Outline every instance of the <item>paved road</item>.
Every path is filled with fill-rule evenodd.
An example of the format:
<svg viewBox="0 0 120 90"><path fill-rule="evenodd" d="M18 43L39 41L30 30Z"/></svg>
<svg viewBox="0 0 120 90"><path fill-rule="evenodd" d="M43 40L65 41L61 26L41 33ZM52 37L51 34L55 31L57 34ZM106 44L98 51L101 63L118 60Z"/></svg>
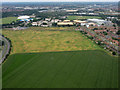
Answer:
<svg viewBox="0 0 120 90"><path fill-rule="evenodd" d="M6 38L1 35L0 36L0 40L4 41L4 48L2 50L2 54L0 56L0 64L4 61L7 54L9 54L10 47L10 43Z"/></svg>

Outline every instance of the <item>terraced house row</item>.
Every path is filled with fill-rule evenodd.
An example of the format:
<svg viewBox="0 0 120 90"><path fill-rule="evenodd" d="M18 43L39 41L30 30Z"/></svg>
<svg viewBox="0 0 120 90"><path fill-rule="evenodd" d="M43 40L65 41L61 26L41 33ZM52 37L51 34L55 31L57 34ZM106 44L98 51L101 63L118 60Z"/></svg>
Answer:
<svg viewBox="0 0 120 90"><path fill-rule="evenodd" d="M88 27L80 27L75 30L78 30L87 36L91 39L95 41L98 45L102 46L103 48L111 51L117 54L120 54L119 45L120 47L119 43L119 39L120 35L117 34L118 30L118 26L117 25L109 26L99 25L101 26L91 26L87 28Z"/></svg>

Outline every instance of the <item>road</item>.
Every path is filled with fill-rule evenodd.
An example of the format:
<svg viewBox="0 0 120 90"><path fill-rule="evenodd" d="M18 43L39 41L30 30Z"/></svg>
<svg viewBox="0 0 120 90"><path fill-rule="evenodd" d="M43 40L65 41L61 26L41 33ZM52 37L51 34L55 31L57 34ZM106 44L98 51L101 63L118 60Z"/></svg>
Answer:
<svg viewBox="0 0 120 90"><path fill-rule="evenodd" d="M9 54L10 47L10 43L6 38L1 35L0 36L0 40L4 41L4 46L2 50L2 52L0 56L0 64L2 64L2 63L5 59L7 54Z"/></svg>

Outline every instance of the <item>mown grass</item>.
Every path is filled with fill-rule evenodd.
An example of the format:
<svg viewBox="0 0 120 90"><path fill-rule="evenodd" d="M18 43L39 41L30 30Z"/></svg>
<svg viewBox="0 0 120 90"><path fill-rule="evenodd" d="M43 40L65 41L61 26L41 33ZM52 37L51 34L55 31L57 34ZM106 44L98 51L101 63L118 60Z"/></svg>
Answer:
<svg viewBox="0 0 120 90"><path fill-rule="evenodd" d="M8 24L12 22L12 21L16 21L17 19L17 17L5 17L7 18L2 18L2 22L0 22L0 24ZM0 21L1 21L1 20L0 19Z"/></svg>
<svg viewBox="0 0 120 90"><path fill-rule="evenodd" d="M3 88L118 88L118 62L117 58L110 56L104 52L103 51L93 50L87 50L83 51L79 51L63 52L48 52L34 53L14 54L10 56L7 60L7 62L3 64Z"/></svg>
<svg viewBox="0 0 120 90"><path fill-rule="evenodd" d="M7 30L3 30L3 35L7 36L12 42L12 53L11 51L12 55L14 53L23 53L38 52L42 52L59 51L65 51L82 50L93 50L100 49L100 47L96 45L90 40L88 39L83 35L79 32L75 31L59 31L60 30L65 30L63 29L67 30L64 28L53 28L52 26L52 29L50 27L48 31L47 27L46 29L44 28L36 27L34 28L29 28L28 30L18 31ZM51 30L58 30L58 31L49 31ZM72 28L68 28L68 29L73 30Z"/></svg>
<svg viewBox="0 0 120 90"><path fill-rule="evenodd" d="M55 31L74 31L76 27L72 26L70 27L31 27L25 30L33 30L38 31L42 30Z"/></svg>
<svg viewBox="0 0 120 90"><path fill-rule="evenodd" d="M36 27L32 27L25 30L16 31L10 30L3 30L3 32L2 33L12 41L12 49L11 54L8 58L3 64L2 70L3 72L3 78L2 80L3 84L3 88L117 88L118 86L118 58L114 57L111 56L106 53L98 46L78 31L73 31L75 27L54 27L48 28Z"/></svg>
<svg viewBox="0 0 120 90"><path fill-rule="evenodd" d="M93 19L93 18L97 19L101 19L101 17L95 16L68 16L67 19L70 20L75 20L88 19Z"/></svg>

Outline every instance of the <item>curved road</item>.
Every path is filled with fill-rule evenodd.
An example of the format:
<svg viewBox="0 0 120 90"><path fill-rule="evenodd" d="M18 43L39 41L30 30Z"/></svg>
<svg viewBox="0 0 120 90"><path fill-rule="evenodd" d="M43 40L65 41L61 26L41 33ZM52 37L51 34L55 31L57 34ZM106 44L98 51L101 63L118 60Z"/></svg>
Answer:
<svg viewBox="0 0 120 90"><path fill-rule="evenodd" d="M0 40L4 41L4 46L0 55L0 64L2 64L2 63L5 59L7 54L9 54L10 47L10 43L6 38L1 35L0 36Z"/></svg>

